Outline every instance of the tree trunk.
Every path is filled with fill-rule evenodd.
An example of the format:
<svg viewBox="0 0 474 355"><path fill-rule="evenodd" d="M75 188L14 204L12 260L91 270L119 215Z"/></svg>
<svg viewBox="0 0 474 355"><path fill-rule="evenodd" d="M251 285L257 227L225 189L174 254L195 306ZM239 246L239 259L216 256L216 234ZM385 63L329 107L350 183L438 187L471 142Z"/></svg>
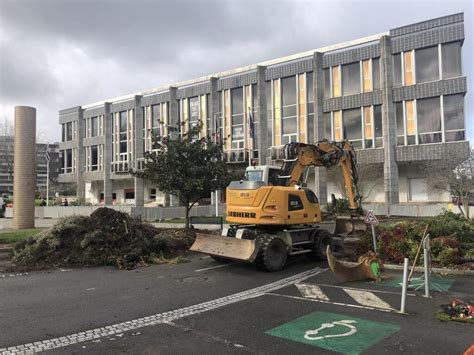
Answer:
<svg viewBox="0 0 474 355"><path fill-rule="evenodd" d="M190 210L189 203L187 203L185 207L185 229L189 229L190 228L189 219L189 214Z"/></svg>

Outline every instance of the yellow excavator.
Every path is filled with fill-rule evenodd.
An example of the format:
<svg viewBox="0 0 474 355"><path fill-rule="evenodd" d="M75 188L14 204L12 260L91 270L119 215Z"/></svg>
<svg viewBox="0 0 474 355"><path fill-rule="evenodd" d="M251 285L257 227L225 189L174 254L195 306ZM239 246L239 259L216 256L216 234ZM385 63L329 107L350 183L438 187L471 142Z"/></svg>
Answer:
<svg viewBox="0 0 474 355"><path fill-rule="evenodd" d="M191 250L211 255L215 260L231 259L255 263L259 268L269 271L279 271L285 264L288 256L304 254L315 260L325 259L327 245L334 246L333 234L317 226L321 219L320 203L314 192L308 188L302 179L305 174L305 169L310 166L324 167L328 168L337 165L341 167L351 211L351 216L336 221L336 234L346 236L359 231L365 231L366 226L359 216L361 212L360 199L357 187L356 153L349 141L333 142L325 140L312 144L292 142L284 146L285 157L281 169L270 166L251 166L246 169L245 178L240 181L232 181L226 190L226 218L230 226L223 229L220 236L208 234L198 233Z"/></svg>

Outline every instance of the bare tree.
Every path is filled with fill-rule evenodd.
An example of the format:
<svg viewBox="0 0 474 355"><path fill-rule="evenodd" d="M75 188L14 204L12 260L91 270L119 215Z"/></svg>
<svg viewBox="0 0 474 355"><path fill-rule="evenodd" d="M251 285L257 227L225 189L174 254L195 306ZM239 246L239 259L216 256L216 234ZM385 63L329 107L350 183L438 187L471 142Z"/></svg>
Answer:
<svg viewBox="0 0 474 355"><path fill-rule="evenodd" d="M363 201L367 199L373 191L377 185L383 183L383 167L379 164L357 164L357 172L359 177L358 184L359 193ZM327 177L328 181L335 183L342 196L346 198L346 193L344 180L343 176L339 167L333 167L328 170Z"/></svg>
<svg viewBox="0 0 474 355"><path fill-rule="evenodd" d="M460 164L456 166L444 163L436 162L425 163L423 168L426 174L426 179L428 188L443 191L449 192L458 208L460 212L464 217L469 218L469 202L471 194L474 194L474 149L471 149L469 158Z"/></svg>

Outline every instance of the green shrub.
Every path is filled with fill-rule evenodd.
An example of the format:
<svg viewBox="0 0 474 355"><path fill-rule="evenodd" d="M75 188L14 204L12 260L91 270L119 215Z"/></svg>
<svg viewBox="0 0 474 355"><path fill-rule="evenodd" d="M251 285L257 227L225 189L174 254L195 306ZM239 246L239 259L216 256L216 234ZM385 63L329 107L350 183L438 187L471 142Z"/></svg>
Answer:
<svg viewBox="0 0 474 355"><path fill-rule="evenodd" d="M341 198L335 200L335 203L330 203L326 204L326 211L331 215L341 214L346 215L351 213L351 211L349 207L349 203L348 199Z"/></svg>

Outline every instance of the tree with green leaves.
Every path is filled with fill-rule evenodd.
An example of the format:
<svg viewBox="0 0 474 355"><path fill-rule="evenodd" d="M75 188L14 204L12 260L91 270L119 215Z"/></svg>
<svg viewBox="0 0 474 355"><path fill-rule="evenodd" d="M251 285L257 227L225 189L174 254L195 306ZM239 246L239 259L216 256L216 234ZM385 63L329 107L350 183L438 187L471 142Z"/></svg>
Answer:
<svg viewBox="0 0 474 355"><path fill-rule="evenodd" d="M175 138L155 136L153 140L153 151L144 153L145 162L143 170L134 172L135 176L151 181L162 192L176 196L181 204L186 207L186 228L189 228L189 213L192 207L200 200L210 196L210 192L226 187L230 182L232 175L228 165L223 159L223 144L214 142L209 138L199 138L200 126L195 126L182 136Z"/></svg>

